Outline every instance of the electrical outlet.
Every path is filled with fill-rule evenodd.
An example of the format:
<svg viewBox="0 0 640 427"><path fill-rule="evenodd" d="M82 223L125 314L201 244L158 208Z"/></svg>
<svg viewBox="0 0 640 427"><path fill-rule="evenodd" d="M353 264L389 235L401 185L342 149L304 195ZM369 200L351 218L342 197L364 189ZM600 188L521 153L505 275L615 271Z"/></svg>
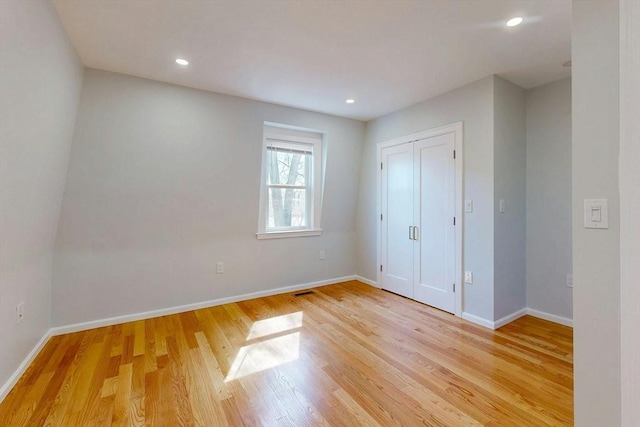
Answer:
<svg viewBox="0 0 640 427"><path fill-rule="evenodd" d="M319 256L320 260L325 260L325 252L324 250L320 250L320 252Z"/></svg>
<svg viewBox="0 0 640 427"><path fill-rule="evenodd" d="M216 265L216 272L217 274L221 274L224 273L224 262L217 262Z"/></svg>
<svg viewBox="0 0 640 427"><path fill-rule="evenodd" d="M20 302L16 307L16 323L20 323L24 318L24 302Z"/></svg>
<svg viewBox="0 0 640 427"><path fill-rule="evenodd" d="M474 283L473 282L473 276L472 272L468 271L465 271L465 283L470 284Z"/></svg>
<svg viewBox="0 0 640 427"><path fill-rule="evenodd" d="M566 286L572 288L573 288L573 275L571 274L567 274L566 277Z"/></svg>

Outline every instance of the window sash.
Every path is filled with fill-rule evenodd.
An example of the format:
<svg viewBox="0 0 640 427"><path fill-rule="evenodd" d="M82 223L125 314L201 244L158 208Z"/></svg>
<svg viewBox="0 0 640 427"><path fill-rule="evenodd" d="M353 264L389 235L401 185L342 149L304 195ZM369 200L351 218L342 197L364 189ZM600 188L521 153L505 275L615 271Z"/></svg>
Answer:
<svg viewBox="0 0 640 427"><path fill-rule="evenodd" d="M265 228L267 232L275 231L298 230L306 230L310 229L310 220L311 222L309 205L311 198L310 199L311 193L305 188L301 188L305 193L305 200L304 211L302 217L302 221L305 225L275 225L276 219L274 215L274 225L270 227L270 221L271 217L269 215L272 206L270 206L272 192L267 189L266 206L266 223ZM296 200L291 200L291 211L288 213L290 217L290 221L293 222L294 213L293 206Z"/></svg>
<svg viewBox="0 0 640 427"><path fill-rule="evenodd" d="M267 187L270 188L292 189L304 189L308 190L311 188L308 186L299 186L295 185L279 184L267 184Z"/></svg>
<svg viewBox="0 0 640 427"><path fill-rule="evenodd" d="M271 171L269 161L278 161L277 153L298 154L304 157L304 181L307 186L311 187L310 179L313 177L313 167L314 163L313 158L314 152L313 145L303 142L299 142L290 140L270 138L266 137L266 150L264 155L266 155L267 167L265 171L264 170L267 185L296 185L294 184L278 183L276 184L270 183L271 178L270 173Z"/></svg>
<svg viewBox="0 0 640 427"><path fill-rule="evenodd" d="M305 149L308 144L267 138L267 143L271 144L266 147L267 151L271 151L301 154L305 156L304 175L304 181L307 185L273 184L269 184L269 167L265 172L266 187L265 208L265 231L302 230L312 229L313 223L313 171L314 167L313 150L313 145ZM301 190L305 190L305 201L303 217L303 221L305 225L297 226L296 225L270 226L271 214L272 193L269 189ZM273 143L277 141L277 146ZM289 213L290 217L293 214Z"/></svg>
<svg viewBox="0 0 640 427"><path fill-rule="evenodd" d="M281 152L306 155L313 156L313 147L301 147L303 143L287 141L283 140L279 140L267 138L267 142L268 144L266 148L268 152L269 151Z"/></svg>

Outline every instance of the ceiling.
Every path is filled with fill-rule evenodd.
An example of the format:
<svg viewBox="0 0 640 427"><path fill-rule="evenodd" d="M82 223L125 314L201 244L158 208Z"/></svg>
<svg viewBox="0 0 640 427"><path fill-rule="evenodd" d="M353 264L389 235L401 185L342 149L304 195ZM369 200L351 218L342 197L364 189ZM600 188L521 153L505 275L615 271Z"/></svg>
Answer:
<svg viewBox="0 0 640 427"><path fill-rule="evenodd" d="M362 120L368 120L419 102L491 74L496 74L526 89L569 76L571 70L561 65L570 59L571 0L423 0L419 1L351 0L306 0L286 1L264 0L53 0L64 27L85 66L201 89ZM524 16L524 22L516 27L505 27L505 21L514 16ZM189 60L189 66L179 66L173 61L180 57ZM356 99L355 104L345 104L347 98Z"/></svg>

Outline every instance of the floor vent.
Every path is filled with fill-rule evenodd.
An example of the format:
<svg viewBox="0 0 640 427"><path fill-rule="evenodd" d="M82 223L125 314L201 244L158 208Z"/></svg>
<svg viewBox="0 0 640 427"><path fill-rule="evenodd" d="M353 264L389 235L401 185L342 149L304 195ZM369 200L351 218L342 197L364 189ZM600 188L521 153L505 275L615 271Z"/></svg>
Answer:
<svg viewBox="0 0 640 427"><path fill-rule="evenodd" d="M295 297L298 297L310 294L314 294L314 292L312 291L305 291L303 292L302 292L294 294Z"/></svg>

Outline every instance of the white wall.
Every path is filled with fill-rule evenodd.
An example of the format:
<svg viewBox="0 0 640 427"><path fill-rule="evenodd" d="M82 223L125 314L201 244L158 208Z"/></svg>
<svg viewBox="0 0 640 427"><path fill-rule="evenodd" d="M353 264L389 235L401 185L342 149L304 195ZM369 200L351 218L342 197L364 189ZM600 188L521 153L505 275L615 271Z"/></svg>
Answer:
<svg viewBox="0 0 640 427"><path fill-rule="evenodd" d="M474 213L466 214L464 226L464 267L474 272L474 284L464 286L464 311L488 320L493 320L493 159L493 77L489 76L437 97L371 121L367 123L365 143L362 154L362 167L358 205L358 255L357 274L374 281L376 277L377 226L376 199L376 144L393 138L463 120L464 138L464 177L465 198L474 200Z"/></svg>
<svg viewBox="0 0 640 427"><path fill-rule="evenodd" d="M574 329L575 425L580 426L616 426L620 425L620 284L620 249L618 164L619 146L619 1L582 0L573 2L572 27L572 116L572 161L573 205ZM583 200L590 198L608 198L609 216L609 229L584 229L583 224Z"/></svg>
<svg viewBox="0 0 640 427"><path fill-rule="evenodd" d="M525 235L526 221L526 141L525 118L525 92L522 88L494 75L494 236L494 315L492 320L497 320L514 313L526 307L526 240ZM505 202L505 211L500 213L499 202L502 198Z"/></svg>
<svg viewBox="0 0 640 427"><path fill-rule="evenodd" d="M526 225L527 287L527 304L530 308L572 320L573 312L573 295L572 288L566 286L566 275L572 273L571 162L571 79L567 78L526 91L527 153Z"/></svg>
<svg viewBox="0 0 640 427"><path fill-rule="evenodd" d="M5 383L50 326L51 300L51 261L76 113L83 69L67 39L52 5L49 1L0 1L0 115L2 121L0 131L0 385ZM20 302L25 302L25 319L16 325L15 307Z"/></svg>
<svg viewBox="0 0 640 427"><path fill-rule="evenodd" d="M288 108L101 71L86 69L57 241L54 265L53 325L62 325L204 301L286 286L352 275L355 269L355 214L364 126L362 122ZM326 131L328 135L328 152L322 221L323 236L267 240L256 240L264 120ZM225 262L225 274L215 274L215 261ZM326 251L326 261L318 259L321 248Z"/></svg>

